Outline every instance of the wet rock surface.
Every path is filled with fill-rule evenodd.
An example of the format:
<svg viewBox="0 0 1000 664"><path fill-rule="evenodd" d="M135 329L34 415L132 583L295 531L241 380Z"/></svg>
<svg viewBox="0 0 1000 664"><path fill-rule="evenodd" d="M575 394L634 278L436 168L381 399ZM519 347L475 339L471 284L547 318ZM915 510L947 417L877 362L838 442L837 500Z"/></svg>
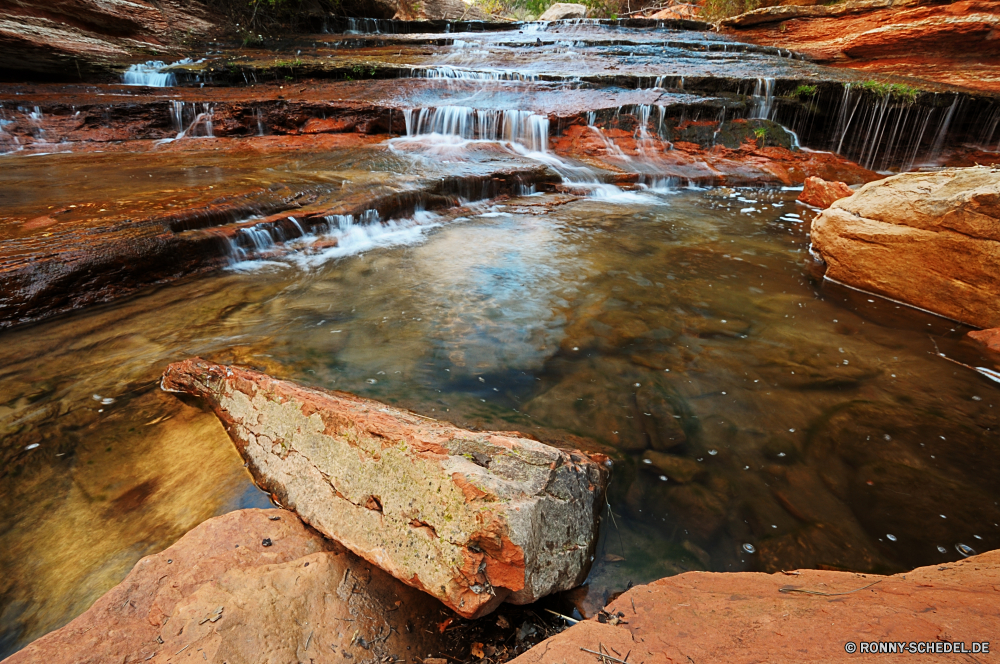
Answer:
<svg viewBox="0 0 1000 664"><path fill-rule="evenodd" d="M304 525L295 514L285 510L241 510L207 520L165 550L140 560L128 576L71 623L35 641L5 662L98 662L160 659L246 662L307 660L330 661L422 657L438 650L443 640L435 628L441 607L435 599L403 584Z"/></svg>
<svg viewBox="0 0 1000 664"><path fill-rule="evenodd" d="M164 372L162 388L205 398L215 410L260 483L314 527L405 582L429 593L465 617L478 617L495 609L502 601L527 604L547 594L576 587L587 576L594 548L598 517L609 472L602 455L594 460L580 452L564 452L531 440L497 432L473 433L348 394L306 389L256 372L194 360L172 365Z"/></svg>
<svg viewBox="0 0 1000 664"><path fill-rule="evenodd" d="M812 246L826 264L826 277L871 292L878 293L971 325L988 328L1000 325L1000 312L995 297L999 285L996 276L1000 262L1000 235L996 234L1000 196L1000 171L990 167L943 170L932 174L903 174L864 187L851 197L837 202L812 222Z"/></svg>
<svg viewBox="0 0 1000 664"><path fill-rule="evenodd" d="M904 654L865 655L863 650L852 656L844 644L877 641L934 644L942 641L963 642L969 651L973 642L982 642L1000 616L996 596L1000 573L1000 553L991 552L946 565L925 567L893 576L866 575L832 571L804 570L771 574L718 574L691 572L631 589L605 607L599 617L577 624L512 661L518 664L588 661L605 653L618 659L651 662L709 661L758 662L763 657L770 662L841 661L863 656L873 661L896 661L902 656L926 663L954 655L930 654L926 649Z"/></svg>

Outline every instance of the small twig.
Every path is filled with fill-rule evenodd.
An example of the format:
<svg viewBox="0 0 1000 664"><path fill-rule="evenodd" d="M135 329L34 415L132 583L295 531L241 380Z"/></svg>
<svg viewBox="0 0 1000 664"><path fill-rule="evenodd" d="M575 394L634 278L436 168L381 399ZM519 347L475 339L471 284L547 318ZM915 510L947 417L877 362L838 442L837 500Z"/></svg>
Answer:
<svg viewBox="0 0 1000 664"><path fill-rule="evenodd" d="M779 592L784 593L791 593L795 592L823 596L839 596L851 594L871 587L881 582L881 578L863 587L853 590L845 592L834 593L805 589L785 587L779 589Z"/></svg>
<svg viewBox="0 0 1000 664"><path fill-rule="evenodd" d="M583 647L581 647L580 650L592 654L594 654L600 657L616 662L620 664L628 664L624 660L618 659L610 655L600 652L593 651Z"/></svg>
<svg viewBox="0 0 1000 664"><path fill-rule="evenodd" d="M178 655L185 650L191 645L189 644L188 644L175 653L175 656Z"/></svg>
<svg viewBox="0 0 1000 664"><path fill-rule="evenodd" d="M606 499L606 504L608 508L609 515L611 516L612 522L615 528L620 544L622 555L623 560L626 558L624 548L623 541L621 537L620 531L617 525L610 503Z"/></svg>
<svg viewBox="0 0 1000 664"><path fill-rule="evenodd" d="M935 340L929 336L934 346L936 353L936 355L948 361L981 374L995 382L1000 382L1000 373L984 367L975 367L953 359L940 352Z"/></svg>
<svg viewBox="0 0 1000 664"><path fill-rule="evenodd" d="M549 609L544 610L564 620L571 625L576 624L580 621L572 618L556 612Z"/></svg>

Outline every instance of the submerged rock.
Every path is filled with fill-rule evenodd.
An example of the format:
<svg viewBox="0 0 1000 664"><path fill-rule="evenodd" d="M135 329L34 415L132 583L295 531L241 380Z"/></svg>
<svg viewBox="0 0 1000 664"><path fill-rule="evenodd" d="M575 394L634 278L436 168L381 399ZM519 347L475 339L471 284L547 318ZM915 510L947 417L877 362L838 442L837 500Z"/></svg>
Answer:
<svg viewBox="0 0 1000 664"><path fill-rule="evenodd" d="M1000 579L1000 552L995 551L943 566L936 565L893 576L876 576L835 571L807 570L771 574L690 572L632 588L604 608L603 619L583 621L541 643L513 661L517 664L549 664L592 661L580 649L609 652L639 662L790 662L850 660L844 644L858 647L862 639L865 653L871 641L899 641L904 633L907 648L913 642L915 654L929 652L915 648L962 642L971 650L973 641L981 642L1000 618L1000 605L994 600ZM889 656L872 660L891 661ZM933 661L927 655L920 661Z"/></svg>
<svg viewBox="0 0 1000 664"><path fill-rule="evenodd" d="M553 4L540 16L538 20L543 21L552 21L568 19L580 19L586 17L587 9L586 5L575 3L563 3L559 2Z"/></svg>
<svg viewBox="0 0 1000 664"><path fill-rule="evenodd" d="M1000 169L978 167L926 173L907 173L866 185L851 197L836 202L812 221L812 246L826 263L826 277L862 290L877 293L973 326L988 328L1000 325L1000 306L995 295L1000 291Z"/></svg>
<svg viewBox="0 0 1000 664"><path fill-rule="evenodd" d="M505 600L520 605L580 584L589 572L596 539L597 521L609 473L604 456L562 451L512 433L470 431L348 394L306 388L256 372L193 359L171 365L163 375L162 388L203 397L209 401L260 484L315 528L410 585L425 590L465 617L483 616Z"/></svg>
<svg viewBox="0 0 1000 664"><path fill-rule="evenodd" d="M205 654L207 661L237 663L262 662L328 661L332 653L338 661L400 659L414 652L425 654L437 645L433 625L441 606L426 595L404 585L306 527L295 514L282 510L247 509L219 516L202 523L164 551L140 560L126 578L70 623L30 644L4 662L93 663L168 659L177 655Z"/></svg>
<svg viewBox="0 0 1000 664"><path fill-rule="evenodd" d="M836 201L851 196L854 192L844 182L828 181L812 175L805 180L803 193L796 199L806 204L825 209L831 206Z"/></svg>

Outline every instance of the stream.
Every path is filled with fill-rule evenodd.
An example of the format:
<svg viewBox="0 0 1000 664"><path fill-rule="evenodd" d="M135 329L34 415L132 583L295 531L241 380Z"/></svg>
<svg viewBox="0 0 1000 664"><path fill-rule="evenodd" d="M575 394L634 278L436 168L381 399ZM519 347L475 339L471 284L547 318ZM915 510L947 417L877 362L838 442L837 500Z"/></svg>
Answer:
<svg viewBox="0 0 1000 664"><path fill-rule="evenodd" d="M827 70L784 51L740 44L718 35L654 22L574 22L494 28L467 24L422 34L405 23L352 21L283 44L280 51L201 52L188 64L131 68L123 84L6 85L0 89L0 230L7 273L26 270L39 295L16 295L12 280L0 295L8 325L0 346L0 658L81 614L146 555L162 550L204 520L239 508L269 507L213 413L158 390L165 365L191 356L252 367L284 379L363 395L468 428L518 431L549 443L609 453L615 464L595 564L586 585L563 598L573 615L590 615L628 586L691 570L770 572L808 567L889 574L1000 548L998 387L979 374L937 357L935 348L972 366L990 366L957 323L821 280L809 251L809 222L817 211L796 201L801 185L719 161L709 150L749 127L808 159L850 159L859 173L941 164L953 148L995 149L1000 138L994 101L947 89L929 90L911 105L865 98L850 70ZM671 162L674 144L708 142L704 155ZM817 86L807 104L790 92L813 79ZM53 256L76 271L43 270ZM142 242L161 253L123 254Z"/></svg>

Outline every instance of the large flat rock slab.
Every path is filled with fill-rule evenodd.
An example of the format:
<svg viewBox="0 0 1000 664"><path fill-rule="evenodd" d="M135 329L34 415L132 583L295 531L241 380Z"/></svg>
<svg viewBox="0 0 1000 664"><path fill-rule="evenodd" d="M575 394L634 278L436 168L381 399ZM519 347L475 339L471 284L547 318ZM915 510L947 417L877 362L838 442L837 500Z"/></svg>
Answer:
<svg viewBox="0 0 1000 664"><path fill-rule="evenodd" d="M422 657L439 645L433 621L440 619L441 605L430 597L399 582L305 526L295 514L284 510L247 509L219 516L202 523L164 551L140 560L126 578L71 623L37 640L4 661L8 664L33 662L88 664L148 661L258 663L349 661L401 661L417 653Z"/></svg>
<svg viewBox="0 0 1000 664"><path fill-rule="evenodd" d="M163 389L201 396L211 404L259 483L313 527L405 582L432 594L465 618L486 614L504 601L527 604L547 594L572 588L582 582L590 568L609 469L606 457L563 451L509 432L473 432L349 394L307 388L250 370L213 364L196 358L169 366L162 379Z"/></svg>
<svg viewBox="0 0 1000 664"><path fill-rule="evenodd" d="M512 661L516 664L596 663L603 660L580 649L604 652L620 660L644 664L702 662L752 663L860 661L893 662L987 661L995 650L995 626L1000 623L1000 552L994 551L945 565L925 567L889 577L830 571L808 570L771 574L690 572L633 588L606 607L606 617L584 621L538 645ZM906 650L893 653L871 653L871 642L902 642ZM962 644L970 655L945 654L945 644ZM971 653L974 642L990 642L989 655ZM857 650L852 655L848 642Z"/></svg>
<svg viewBox="0 0 1000 664"><path fill-rule="evenodd" d="M844 284L886 296L967 324L985 328L1000 326L1000 207L1000 169L985 167L943 170L933 173L906 173L866 185L853 195L835 202L812 222L812 246L826 263L826 277Z"/></svg>

